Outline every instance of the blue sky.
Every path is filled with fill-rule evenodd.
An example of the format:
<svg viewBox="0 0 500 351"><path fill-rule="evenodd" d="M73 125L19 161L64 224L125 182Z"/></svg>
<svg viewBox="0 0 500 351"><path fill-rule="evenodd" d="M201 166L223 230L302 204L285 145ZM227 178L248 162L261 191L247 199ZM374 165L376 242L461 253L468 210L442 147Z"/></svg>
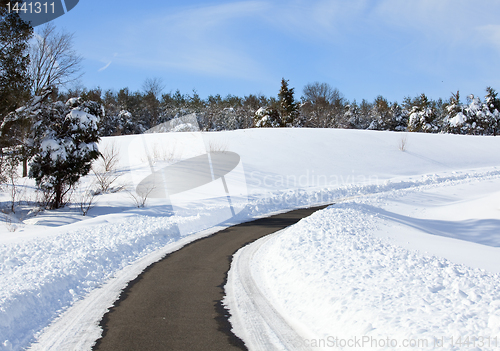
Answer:
<svg viewBox="0 0 500 351"><path fill-rule="evenodd" d="M142 2L126 0L82 0L73 10L53 21L57 28L74 33L74 47L84 58L82 84L88 88L119 89L124 87L140 91L145 78L162 78L166 92L178 90L191 94L194 88L203 99L211 94L242 96L252 94L277 95L282 77L287 78L299 98L306 83L325 82L339 89L347 99L360 101L364 98L371 101L379 94L391 101L401 102L405 96L416 96L424 92L432 98L448 98L459 89L463 97L471 93L482 96L487 85L500 90L500 2L496 0L381 0L375 1L355 0L172 1L153 0Z"/></svg>

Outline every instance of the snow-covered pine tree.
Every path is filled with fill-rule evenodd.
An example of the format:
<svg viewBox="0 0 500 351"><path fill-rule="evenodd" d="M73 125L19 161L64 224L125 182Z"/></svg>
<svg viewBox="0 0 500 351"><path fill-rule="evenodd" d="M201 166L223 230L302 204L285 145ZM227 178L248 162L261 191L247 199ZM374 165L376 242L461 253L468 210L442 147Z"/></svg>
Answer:
<svg viewBox="0 0 500 351"><path fill-rule="evenodd" d="M450 102L446 109L446 115L444 119L444 124L443 128L446 132L458 134L481 135L495 135L498 131L499 120L500 114L497 108L500 104L496 97L496 93L492 88L487 88L487 94L484 102L473 95L468 95L468 104L462 105L459 100L459 93L455 94L450 98Z"/></svg>
<svg viewBox="0 0 500 351"><path fill-rule="evenodd" d="M53 91L52 88L46 88L42 90L30 100L26 106L23 106L10 113L3 121L0 125L0 139L4 140L5 144L2 147L10 147L10 155L22 163L23 167L22 176L26 178L28 170L28 162L34 153L32 146L28 143L31 136L34 117L38 112L42 106L49 98Z"/></svg>
<svg viewBox="0 0 500 351"><path fill-rule="evenodd" d="M392 128L389 130L400 131L405 131L407 130L408 122L408 116L407 111L402 108L397 102L396 102L391 105L391 112L392 118L391 123L389 127Z"/></svg>
<svg viewBox="0 0 500 351"><path fill-rule="evenodd" d="M350 104L346 105L344 114L344 118L347 122L347 128L350 129L361 129L360 126L361 125L359 108L356 102L356 100L355 100Z"/></svg>
<svg viewBox="0 0 500 351"><path fill-rule="evenodd" d="M408 131L413 132L425 132L429 133L438 131L438 126L435 124L436 120L436 113L431 103L425 94L422 94L421 96L413 101L413 105L410 112L408 123Z"/></svg>
<svg viewBox="0 0 500 351"><path fill-rule="evenodd" d="M492 125L491 126L491 134L495 135L500 135L500 99L498 98L498 94L492 87L487 87L486 90L487 93L485 97L485 103L488 110L491 116Z"/></svg>
<svg viewBox="0 0 500 351"><path fill-rule="evenodd" d="M118 134L123 135L139 134L144 132L144 128L140 125L134 123L134 119L132 113L126 110L121 110L117 117L118 125L117 130L118 128Z"/></svg>
<svg viewBox="0 0 500 351"><path fill-rule="evenodd" d="M392 130L390 129L392 118L392 112L389 104L387 100L382 96L378 96L375 100L373 105L370 111L370 116L371 122L368 129L373 130Z"/></svg>
<svg viewBox="0 0 500 351"><path fill-rule="evenodd" d="M443 122L443 130L448 133L463 134L462 128L468 119L464 113L464 107L460 101L460 94L458 90L457 93L452 95L450 99L448 104L445 109L445 114Z"/></svg>
<svg viewBox="0 0 500 351"><path fill-rule="evenodd" d="M31 142L36 152L32 161L29 175L36 180L38 186L49 195L49 207L55 209L64 206L64 196L82 176L87 175L90 170L92 161L96 159L99 155L97 144L99 140L98 129L99 117L103 112L99 105L90 101L84 101L80 98L71 99L65 104L61 102L47 103L43 104L35 114L35 120Z"/></svg>
<svg viewBox="0 0 500 351"><path fill-rule="evenodd" d="M496 122L496 118L490 111L486 103L481 102L480 98L473 95L468 96L468 105L465 107L464 112L467 116L467 120L462 129L465 134L478 135L490 135L494 133Z"/></svg>
<svg viewBox="0 0 500 351"><path fill-rule="evenodd" d="M271 107L269 108L260 107L255 113L254 119L254 123L255 127L260 128L275 128L281 126L279 113L276 109Z"/></svg>

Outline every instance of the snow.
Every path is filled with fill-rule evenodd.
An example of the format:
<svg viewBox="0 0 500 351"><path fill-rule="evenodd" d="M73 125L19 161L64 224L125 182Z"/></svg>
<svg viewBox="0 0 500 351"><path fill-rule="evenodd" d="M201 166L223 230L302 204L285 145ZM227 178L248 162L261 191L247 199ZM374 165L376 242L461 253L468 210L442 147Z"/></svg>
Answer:
<svg viewBox="0 0 500 351"><path fill-rule="evenodd" d="M26 203L16 204L16 215L0 215L0 350L39 349L89 349L100 333L99 320L114 301L122 288L149 264L190 241L229 225L296 208L343 201L341 205L332 207L300 225L275 236L260 251L263 256L268 248L277 254L271 261L280 264L262 268L256 279L267 296L275 296L269 305L276 311L271 318L293 326L288 332L315 337L332 333L334 324L329 324L340 306L351 309L343 317L345 327L353 326L350 332L368 333L368 324L375 328L372 334L393 332L400 337L404 331L395 320L399 315L390 311L374 316L375 306L406 306L424 316L415 292L429 294L429 313L448 313L445 295L455 307L456 328L435 317L444 332L472 330L466 328L489 328L493 336L499 324L495 310L485 321L485 304L499 294L491 284L499 279L489 267L498 265L495 260L498 240L494 234L497 179L500 175L499 138L450 135L408 134L406 152L398 150L402 133L351 130L279 129L258 129L211 133L190 132L150 134L104 138L99 145L100 151L115 144L119 154L116 174L120 175L111 188L117 190L96 196L96 205L83 218L78 204L87 189L95 189L95 174L84 177L73 195L73 205L56 211L38 212ZM238 154L241 162L225 176L229 190L228 194L219 180L168 198L149 197L144 208L137 208L134 198L137 185L151 174L159 174L171 165L204 153L211 148ZM423 201L420 210L418 194L438 190L449 183L466 188L476 181L482 185L482 191L472 190L458 202L449 201L439 208ZM463 250L474 250L469 261L461 261L438 251L429 257L413 251L453 247L451 243ZM25 199L36 199L33 181L22 179L19 185ZM395 290L393 284L406 275L397 271L401 267L408 269L406 281L396 286L408 299L402 300L389 294ZM431 236L432 240L415 240L393 233L396 223L404 227L400 232ZM358 304L341 304L361 296L362 291L353 290L358 281L369 298ZM418 212L422 217L409 217L397 200L400 195L414 200L404 200L411 213ZM307 268L310 285L293 283L292 278L304 273ZM490 235L486 246L476 234L475 227ZM439 236L418 229L426 225L440 229ZM459 290L467 296L462 307L448 292L461 296ZM449 228L463 228L461 241L450 237L454 233ZM370 286L384 280L377 294L367 294ZM0 194L0 201L5 208L10 203L7 191ZM459 319L468 311L475 314L469 324ZM351 277L351 270L359 275L338 285L342 274ZM279 251L276 246L282 234L289 239ZM462 221L444 215L455 212L461 216L471 213ZM450 267L463 275L447 272L444 276L443 270ZM340 294L336 303L331 300L331 292ZM278 346L281 339L275 335L269 338ZM400 316L412 325L407 311ZM289 277L276 275L277 271L290 272ZM179 128L191 127L190 123L179 123ZM420 331L416 334L427 337L432 333ZM353 253L349 258L335 250ZM447 278L440 283L438 273ZM395 218L383 219L389 212ZM340 258L331 263L330 255ZM282 260L288 254L293 260ZM447 267L436 267L435 261ZM302 251L311 253L306 258Z"/></svg>
<svg viewBox="0 0 500 351"><path fill-rule="evenodd" d="M66 105L70 106L74 106L75 105L79 102L79 98L75 97L74 98L70 98L66 103Z"/></svg>
<svg viewBox="0 0 500 351"><path fill-rule="evenodd" d="M459 349L456 342L461 337L477 338L474 343L484 350L497 348L496 340L500 339L500 286L500 192L492 193L490 189L500 189L500 176L477 175L469 179L456 180L442 179L431 185L420 185L340 202L263 241L251 245L237 254L245 256L245 250L253 250L253 254L246 264L261 295L300 335L290 339L283 336L281 324L265 321L268 333L279 337L274 341L276 350L292 342L292 350L322 344L330 347L352 344L372 349L385 349L384 341L389 340L400 349L408 342L420 343L419 349L433 349L437 346L447 350ZM268 349L269 345L261 344L251 336L263 326L256 327L250 322L270 313L266 308L247 308L242 302L247 298L241 273L237 270L229 274L226 303L230 308L234 330L247 344L251 350ZM241 257L237 256L231 269L240 264ZM483 342L488 339L496 341L488 345Z"/></svg>
<svg viewBox="0 0 500 351"><path fill-rule="evenodd" d="M63 146L54 139L49 138L45 138L42 142L40 146L42 151L44 155L50 155L51 158L54 162L58 160L58 159L65 160L67 159L67 153L65 147L66 146Z"/></svg>
<svg viewBox="0 0 500 351"><path fill-rule="evenodd" d="M449 122L450 126L454 127L461 126L466 120L466 116L461 112L458 113L458 114L449 120Z"/></svg>
<svg viewBox="0 0 500 351"><path fill-rule="evenodd" d="M93 129L96 129L96 126L99 121L99 118L95 116L84 111L83 111L76 109L72 109L67 116L67 118L74 120L73 130L77 130L79 128L83 130L88 128L86 127L88 126L93 126L92 130Z"/></svg>

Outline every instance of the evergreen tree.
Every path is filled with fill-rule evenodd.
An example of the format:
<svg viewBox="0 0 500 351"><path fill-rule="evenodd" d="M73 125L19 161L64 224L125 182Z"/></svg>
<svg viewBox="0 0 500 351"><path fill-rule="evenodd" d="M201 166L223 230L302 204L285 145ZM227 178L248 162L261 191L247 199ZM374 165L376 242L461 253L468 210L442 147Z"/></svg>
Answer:
<svg viewBox="0 0 500 351"><path fill-rule="evenodd" d="M418 98L413 101L411 109L409 116L408 125L408 131L413 132L428 132L426 133L437 132L439 129L436 124L437 120L437 116L435 108L432 103L428 99L425 94L421 94Z"/></svg>
<svg viewBox="0 0 500 351"><path fill-rule="evenodd" d="M122 123L123 130L127 130L133 131L131 134L141 133L148 129L148 122L143 110L142 105L143 107L142 101L143 95L138 92L131 93L128 88L120 89L117 95L117 105L118 111L125 111L129 113L121 115L120 120L127 123ZM128 133L122 132L122 134L130 134ZM130 120L123 120L130 118Z"/></svg>
<svg viewBox="0 0 500 351"><path fill-rule="evenodd" d="M147 127L151 128L157 125L158 123L160 112L160 102L152 92L148 92L143 96L142 101L143 107L142 111L144 112L144 119L147 123Z"/></svg>
<svg viewBox="0 0 500 351"><path fill-rule="evenodd" d="M281 126L281 119L278 112L275 108L271 107L272 108L261 108L255 112L254 123L255 127L260 128L275 128Z"/></svg>
<svg viewBox="0 0 500 351"><path fill-rule="evenodd" d="M294 96L294 88L288 88L288 80L282 78L280 91L278 95L279 99L279 106L278 111L280 119L279 123L281 127L289 127L294 126L294 122L295 122L298 115L298 105L295 101Z"/></svg>
<svg viewBox="0 0 500 351"><path fill-rule="evenodd" d="M159 98L164 88L163 82L161 78L147 78L143 84L144 94L142 98L143 109L146 113L146 120L148 124L149 128L154 127L159 124L160 108L160 103Z"/></svg>
<svg viewBox="0 0 500 351"><path fill-rule="evenodd" d="M500 100L498 97L498 93L491 87L487 87L486 90L487 93L485 97L485 101L487 105L491 112L494 112L495 110L500 111Z"/></svg>
<svg viewBox="0 0 500 351"><path fill-rule="evenodd" d="M371 122L370 117L369 119L371 108L372 110L372 104L367 101L364 98L359 106L359 128L362 129L367 129L369 126Z"/></svg>
<svg viewBox="0 0 500 351"><path fill-rule="evenodd" d="M10 113L3 121L0 126L0 139L6 141L6 145L11 147L11 155L16 157L23 165L22 176L26 178L28 171L28 161L33 155L34 150L33 149L29 142L30 134L32 132L32 128L34 116L44 103L52 96L52 89L45 89L31 99L27 105L19 108L15 111Z"/></svg>
<svg viewBox="0 0 500 351"><path fill-rule="evenodd" d="M370 112L370 118L372 121L367 129L376 130L389 130L391 125L392 117L392 112L389 104L387 100L381 96L378 96L375 100L372 108Z"/></svg>
<svg viewBox="0 0 500 351"><path fill-rule="evenodd" d="M99 129L99 136L104 136L121 135L118 131L118 125L117 116L119 112L118 105L115 93L111 89L104 92L102 100L102 104L106 112L105 116L100 120ZM95 100L90 99L94 102Z"/></svg>
<svg viewBox="0 0 500 351"><path fill-rule="evenodd" d="M408 124L408 115L406 111L396 102L392 104L391 108L391 112L392 118L390 126L390 130L397 131L406 131Z"/></svg>
<svg viewBox="0 0 500 351"><path fill-rule="evenodd" d="M99 155L97 144L99 140L98 131L99 116L103 113L101 106L95 102L85 101L79 97L70 100L65 104L61 102L45 103L34 113L35 120L31 144L36 152L32 162L29 175L36 180L38 186L48 194L50 208L55 209L64 206L64 196L76 183L81 177L89 173L92 161L96 159Z"/></svg>
<svg viewBox="0 0 500 351"><path fill-rule="evenodd" d="M460 94L458 90L457 93L452 95L450 99L449 104L446 106L444 119L443 122L443 130L448 133L461 134L462 132L462 128L467 118L464 112L464 107L460 101Z"/></svg>
<svg viewBox="0 0 500 351"><path fill-rule="evenodd" d="M496 117L491 113L487 103L481 102L480 98L473 95L468 96L468 106L466 106L464 111L466 115L466 121L462 127L463 134L480 135L489 135L494 134L495 127L496 123Z"/></svg>
<svg viewBox="0 0 500 351"><path fill-rule="evenodd" d="M30 93L30 81L28 71L29 60L28 47L29 40L32 36L33 30L29 24L22 21L19 15L13 12L9 13L7 5L10 1L2 0L0 3L0 125L8 114L23 105L28 101ZM5 146L9 141L0 139L0 147Z"/></svg>
<svg viewBox="0 0 500 351"><path fill-rule="evenodd" d="M134 119L132 115L129 111L125 110L121 110L117 115L112 118L117 122L116 128L114 134L117 135L125 135L140 134L144 132L144 130L141 126L134 123Z"/></svg>
<svg viewBox="0 0 500 351"><path fill-rule="evenodd" d="M346 105L345 109L344 118L347 122L347 128L352 129L360 129L361 122L360 119L360 113L359 108L356 102L356 100L355 100L350 104Z"/></svg>
<svg viewBox="0 0 500 351"><path fill-rule="evenodd" d="M492 125L491 126L491 134L495 135L500 135L500 100L496 91L492 87L487 87L486 90L487 93L485 97L485 103L488 110L491 116Z"/></svg>

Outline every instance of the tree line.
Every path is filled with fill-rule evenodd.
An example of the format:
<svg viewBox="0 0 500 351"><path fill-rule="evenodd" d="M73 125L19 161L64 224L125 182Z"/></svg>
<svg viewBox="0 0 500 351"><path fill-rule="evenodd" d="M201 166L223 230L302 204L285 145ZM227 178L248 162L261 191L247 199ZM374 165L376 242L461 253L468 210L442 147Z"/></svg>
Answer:
<svg viewBox="0 0 500 351"><path fill-rule="evenodd" d="M378 96L372 101L348 101L339 90L326 83L313 82L304 87L300 98L296 100L294 88L289 87L289 82L283 78L281 82L281 87L276 97L269 97L262 95L250 95L242 97L231 95L223 97L219 95L211 95L202 100L195 90L190 94L182 94L179 90L162 94L163 86L161 79L146 79L142 91L131 92L127 87L117 91L97 89L70 89L58 95L57 99L64 101L71 97L79 96L86 100L96 101L103 106L106 113L100 125L100 135L105 136L135 134L141 133L157 125L186 114L195 113L203 131L217 131L264 127L289 127L357 129L479 135L498 135L500 131L500 100L496 91L492 87L487 87L483 98L468 94L465 101L461 101L459 92L453 93L448 100L433 100L422 94L416 97L406 97L402 103L388 101L384 96Z"/></svg>

